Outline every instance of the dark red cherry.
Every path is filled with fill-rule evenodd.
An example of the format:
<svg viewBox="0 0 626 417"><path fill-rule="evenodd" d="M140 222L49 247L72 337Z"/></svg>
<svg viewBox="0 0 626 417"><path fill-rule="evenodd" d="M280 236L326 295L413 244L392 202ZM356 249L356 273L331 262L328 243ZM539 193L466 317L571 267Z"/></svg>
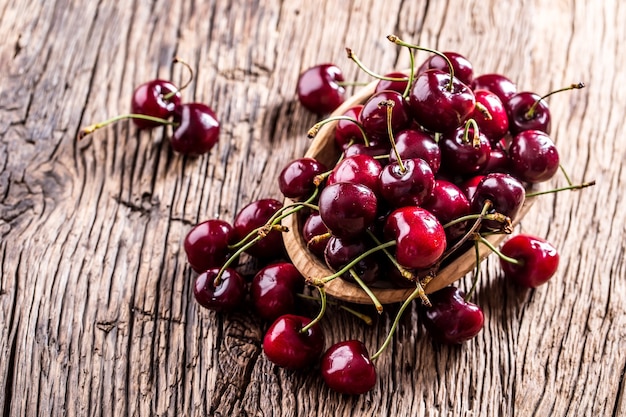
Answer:
<svg viewBox="0 0 626 417"><path fill-rule="evenodd" d="M320 356L324 348L324 335L322 329L316 324L303 333L301 330L312 321L309 318L297 315L287 314L278 318L270 327L266 333L263 340L263 350L267 358L273 363L283 368L292 369L301 369L313 364Z"/></svg>
<svg viewBox="0 0 626 417"><path fill-rule="evenodd" d="M480 307L468 301L464 300L464 293L456 287L450 286L428 295L432 306L428 307L423 305L419 306L419 314L421 321L433 340L439 343L452 344L460 344L475 337L482 330L484 323L484 315Z"/></svg>
<svg viewBox="0 0 626 417"><path fill-rule="evenodd" d="M476 76L470 85L473 91L482 90L487 90L492 92L498 96L502 103L505 103L512 96L517 93L517 88L516 84L506 77L500 74L494 73L490 73L488 74L483 74L477 77Z"/></svg>
<svg viewBox="0 0 626 417"><path fill-rule="evenodd" d="M404 79L404 81L395 81L387 80L383 79L379 80L375 88L375 93L388 90L395 91L401 94L403 94L405 90L408 83L408 76L401 72L393 72L385 74L385 77L392 78L400 79Z"/></svg>
<svg viewBox="0 0 626 417"><path fill-rule="evenodd" d="M551 179L559 169L560 160L558 151L556 146L550 137L544 132L536 130L527 130L519 133L512 140L509 149L509 156L512 173L517 177L523 181L531 183L538 183Z"/></svg>
<svg viewBox="0 0 626 417"><path fill-rule="evenodd" d="M324 256L327 265L334 271L338 271L370 248L362 239L355 239L347 240L332 236L328 241L325 249ZM375 282L379 279L381 272L380 266L375 256L371 255L358 262L353 268L357 275L367 284L371 284ZM341 278L351 282L355 281L349 272L341 275Z"/></svg>
<svg viewBox="0 0 626 417"><path fill-rule="evenodd" d="M204 154L210 151L218 141L220 130L220 124L213 110L208 106L202 103L185 103L176 107L173 116L173 121L176 125L172 136L170 140L172 148L177 152L187 155L199 155Z"/></svg>
<svg viewBox="0 0 626 417"><path fill-rule="evenodd" d="M335 64L321 64L310 68L303 72L299 77L297 85L297 95L301 104L310 111L314 113L321 114L330 113L345 101L345 88L340 84L345 80L342 72Z"/></svg>
<svg viewBox="0 0 626 417"><path fill-rule="evenodd" d="M257 313L264 319L272 322L282 315L286 314L295 313L295 309L297 302L297 293L302 291L304 287L304 278L293 264L288 262L278 262L264 267L255 274L250 287L250 292L253 304Z"/></svg>
<svg viewBox="0 0 626 417"><path fill-rule="evenodd" d="M394 137L397 151L402 159L420 158L426 161L435 175L438 172L441 164L441 152L437 143L430 134L421 130L413 129L406 129L397 133ZM394 150L389 153L389 159L392 163L397 160L397 156Z"/></svg>
<svg viewBox="0 0 626 417"><path fill-rule="evenodd" d="M449 73L436 70L427 70L418 75L415 80L409 96L409 104L414 120L429 131L445 133L460 127L475 107L474 95L470 88L455 77L452 80L452 86L450 90L450 77Z"/></svg>
<svg viewBox="0 0 626 417"><path fill-rule="evenodd" d="M233 227L227 222L217 219L209 219L194 226L187 234L184 241L184 248L188 261L193 269L199 273L211 268L220 267L225 261L229 254L228 244L233 243L234 233Z"/></svg>
<svg viewBox="0 0 626 417"><path fill-rule="evenodd" d="M367 134L375 138L388 138L388 107L382 103L393 103L391 109L391 127L394 132L408 127L411 121L409 114L408 107L402 94L395 91L386 90L374 94L368 99L360 113L360 120Z"/></svg>
<svg viewBox="0 0 626 417"><path fill-rule="evenodd" d="M274 199L260 199L249 204L242 208L235 217L233 224L236 240L239 241L244 238L251 232L256 229L265 225L274 214L283 207L282 203ZM250 255L258 258L265 259L278 258L284 253L284 247L281 231L273 230L246 251Z"/></svg>
<svg viewBox="0 0 626 417"><path fill-rule="evenodd" d="M306 199L312 194L316 187L314 181L316 176L328 171L325 165L313 158L306 157L293 160L286 165L278 176L279 189L285 197L293 199Z"/></svg>
<svg viewBox="0 0 626 417"><path fill-rule="evenodd" d="M376 193L378 190L378 178L382 169L380 162L372 156L363 154L343 158L333 169L327 179L326 186L341 182L345 182L363 184Z"/></svg>
<svg viewBox="0 0 626 417"><path fill-rule="evenodd" d="M477 186L481 182L485 175L476 175L462 181L459 185L460 189L461 189L468 199L471 202Z"/></svg>
<svg viewBox="0 0 626 417"><path fill-rule="evenodd" d="M377 199L375 193L367 186L360 184L341 182L326 186L319 195L319 212L323 221L329 229L333 235L344 238L350 238L357 237L365 232L375 219L377 214Z"/></svg>
<svg viewBox="0 0 626 417"><path fill-rule="evenodd" d="M512 263L500 258L500 263L506 277L512 280L521 286L526 287L535 288L549 280L556 272L558 268L560 257L556 248L546 240L538 237L525 234L520 234L512 237L504 243L500 250L503 254L518 261L518 264Z"/></svg>
<svg viewBox="0 0 626 417"><path fill-rule="evenodd" d="M202 273L195 279L194 286L194 296L196 300L201 306L214 311L231 311L241 305L246 295L246 287L245 281L238 272L231 268L226 268L222 274L216 286L216 278L221 268L211 268Z"/></svg>
<svg viewBox="0 0 626 417"><path fill-rule="evenodd" d="M502 148L497 147L491 149L490 154L489 161L483 171L485 173L499 172L506 173L510 173L510 160L508 154Z"/></svg>
<svg viewBox="0 0 626 417"><path fill-rule="evenodd" d="M481 212L486 201L489 200L492 205L492 209L488 212L496 212L509 217L512 221L515 219L525 200L525 190L523 184L516 178L508 174L502 173L490 173L485 176L477 186L471 201L471 208L472 212L477 213ZM499 228L500 224L496 222L484 221L483 225L490 228Z"/></svg>
<svg viewBox="0 0 626 417"><path fill-rule="evenodd" d="M440 223L434 215L423 208L411 206L395 209L388 217L384 227L385 238L396 240L396 258L399 264L407 268L423 269L433 266L440 258L446 247L446 238L445 231Z"/></svg>
<svg viewBox="0 0 626 417"><path fill-rule="evenodd" d="M475 90L476 107L469 117L475 120L479 127L479 131L487 137L492 144L499 142L507 133L509 128L509 122L506 110L502 102L495 93L485 90Z"/></svg>
<svg viewBox="0 0 626 417"><path fill-rule="evenodd" d="M549 134L551 129L551 117L549 107L546 101L537 94L533 92L521 92L515 94L504 103L509 120L509 132L514 136L525 130L540 130ZM530 112L536 101L537 103L532 112Z"/></svg>
<svg viewBox="0 0 626 417"><path fill-rule="evenodd" d="M324 354L321 360L321 372L323 380L329 388L339 393L353 395L359 395L368 392L376 385L377 375L375 366L371 360L366 346L361 342L357 340L350 340L337 343L331 346Z"/></svg>
<svg viewBox="0 0 626 417"><path fill-rule="evenodd" d="M311 252L320 257L323 257L327 242L330 237L328 228L326 226L323 222L318 212L313 212L307 218L302 229L302 236L307 245L307 247Z"/></svg>
<svg viewBox="0 0 626 417"><path fill-rule="evenodd" d="M455 52L442 52L450 61L454 70L454 76L463 83L469 86L473 79L473 66L469 60L463 56ZM444 58L435 54L430 57L423 62L416 72L418 74L430 69L435 69L449 73L449 68L448 64Z"/></svg>
<svg viewBox="0 0 626 417"><path fill-rule="evenodd" d="M131 102L131 113L136 114L142 114L155 117L162 119L169 119L173 114L175 108L181 104L181 94L177 87L168 81L159 79L155 79L139 86L134 90ZM132 120L139 129L162 126L163 122L159 122L136 118Z"/></svg>
<svg viewBox="0 0 626 417"><path fill-rule="evenodd" d="M465 135L465 127L460 127L455 130L442 136L439 141L439 145L441 152L442 162L442 166L446 168L446 173L464 176L476 174L483 171L489 161L491 149L491 145L488 139L479 132L478 137L478 147L473 142L474 131L471 127L466 138Z"/></svg>
<svg viewBox="0 0 626 417"><path fill-rule="evenodd" d="M358 122L363 105L356 105L349 108L342 116L348 117L354 120L341 119L337 121L335 128L335 140L341 149L345 149L350 143L364 143L363 135L357 124L354 121Z"/></svg>
<svg viewBox="0 0 626 417"><path fill-rule="evenodd" d="M470 205L469 200L460 188L451 182L441 179L435 180L435 185L430 197L425 200L421 206L433 214L439 221L443 225L466 215L470 214ZM447 240L451 241L458 238L464 234L466 229L466 223L462 222L451 226L445 229L446 231Z"/></svg>
<svg viewBox="0 0 626 417"><path fill-rule="evenodd" d="M392 207L413 206L420 206L424 200L429 197L434 187L435 183L434 175L428 163L420 158L402 160L402 165L398 162L392 162L385 166L380 174L378 187L380 194Z"/></svg>

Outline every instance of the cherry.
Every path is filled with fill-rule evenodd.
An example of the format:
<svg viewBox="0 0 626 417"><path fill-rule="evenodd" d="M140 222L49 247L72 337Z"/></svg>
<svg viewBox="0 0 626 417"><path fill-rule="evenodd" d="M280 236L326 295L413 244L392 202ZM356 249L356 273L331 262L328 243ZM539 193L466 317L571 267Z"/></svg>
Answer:
<svg viewBox="0 0 626 417"><path fill-rule="evenodd" d="M219 140L220 124L213 110L208 106L202 103L186 103L176 107L173 116L173 121L176 126L170 140L172 149L182 154L189 155L200 155L209 152Z"/></svg>
<svg viewBox="0 0 626 417"><path fill-rule="evenodd" d="M347 240L332 236L328 241L325 249L324 256L326 263L332 270L336 271L340 270L360 255L369 249L368 245L361 239L355 239ZM375 282L379 279L381 273L380 266L377 260L374 256L368 256L356 264L353 268L355 273L367 284L371 284ZM341 278L347 281L353 282L355 281L350 273L341 274Z"/></svg>
<svg viewBox="0 0 626 417"><path fill-rule="evenodd" d="M350 143L364 143L363 135L356 122L358 122L363 105L355 105L346 110L342 116L349 118L352 120L344 119L338 120L335 127L335 140L341 149L345 149Z"/></svg>
<svg viewBox="0 0 626 417"><path fill-rule="evenodd" d="M525 200L525 190L523 185L517 178L505 173L488 173L480 182L477 186L471 201L471 206L472 212L477 213L481 212L486 201L491 201L492 207L489 213L496 212L508 217L512 220L515 219ZM484 221L483 223L486 227L499 229L502 225L498 222Z"/></svg>
<svg viewBox="0 0 626 417"><path fill-rule="evenodd" d="M235 217L233 224L236 240L240 241L254 230L265 225L275 213L283 207L283 203L274 199L268 198L258 200L250 203L241 209ZM272 230L255 244L246 250L249 255L263 259L268 259L280 257L284 251L284 247L281 232L277 230Z"/></svg>
<svg viewBox="0 0 626 417"><path fill-rule="evenodd" d="M136 114L143 114L162 119L169 119L173 114L175 108L181 104L181 94L178 88L168 81L160 79L156 79L142 84L135 89L132 96L131 105L131 113ZM137 118L133 118L133 122L140 129L157 127L162 125L162 123L155 121Z"/></svg>
<svg viewBox="0 0 626 417"><path fill-rule="evenodd" d="M459 186L470 202L471 202L476 189L478 185L486 175L475 175L462 181Z"/></svg>
<svg viewBox="0 0 626 417"><path fill-rule="evenodd" d="M378 192L378 179L382 169L380 162L372 156L365 154L353 155L355 156L346 157L337 163L328 177L326 184L329 185L340 182L345 182L363 184L375 192Z"/></svg>
<svg viewBox="0 0 626 417"><path fill-rule="evenodd" d="M338 393L353 395L358 395L370 391L376 384L377 376L375 367L370 358L367 348L361 341L355 340L347 340L332 345L324 354L321 360L321 371L322 377L327 386Z"/></svg>
<svg viewBox="0 0 626 417"><path fill-rule="evenodd" d="M323 258L327 242L330 237L329 230L323 222L318 212L314 212L308 216L302 228L302 236L307 245L307 248L314 254Z"/></svg>
<svg viewBox="0 0 626 417"><path fill-rule="evenodd" d="M415 80L409 96L409 105L414 119L422 126L430 131L444 133L455 129L461 125L471 113L476 105L474 95L469 87L461 82L456 77L451 78L449 73L436 70L427 70L418 75Z"/></svg>
<svg viewBox="0 0 626 417"><path fill-rule="evenodd" d="M526 130L540 130L549 134L551 129L551 117L549 108L547 103L542 97L535 93L526 91L517 93L511 97L504 103L509 119L509 130L512 135L516 135L520 132ZM535 110L530 113L531 106Z"/></svg>
<svg viewBox="0 0 626 417"><path fill-rule="evenodd" d="M477 335L483 327L484 323L484 315L480 307L464 299L464 293L456 287L449 286L428 295L432 306L428 307L423 305L419 307L419 314L421 321L433 340L439 343L452 344L459 344L471 339Z"/></svg>
<svg viewBox="0 0 626 417"><path fill-rule="evenodd" d="M367 227L373 223L377 213L377 199L373 191L365 185L345 182L340 182L325 186L319 197L319 212L323 221L326 225L333 235L344 238L351 238L356 237L364 233Z"/></svg>
<svg viewBox="0 0 626 417"><path fill-rule="evenodd" d="M251 298L256 311L262 318L268 321L273 321L285 314L294 313L296 303L297 293L302 291L304 287L304 278L293 264L288 262L279 262L264 267L255 274L250 287Z"/></svg>
<svg viewBox="0 0 626 417"><path fill-rule="evenodd" d="M544 239L526 234L520 234L512 237L504 243L500 250L502 254L517 261L514 263L500 257L500 263L506 277L512 280L521 286L526 287L535 288L546 282L555 274L558 267L560 257L554 246Z"/></svg>
<svg viewBox="0 0 626 417"><path fill-rule="evenodd" d="M435 180L435 185L431 194L423 203L421 207L432 213L439 221L443 225L466 215L470 214L470 204L469 200L460 188L451 182L441 179ZM466 230L466 223L462 222L449 227L445 229L448 242L458 238L464 234Z"/></svg>
<svg viewBox="0 0 626 417"><path fill-rule="evenodd" d="M351 157L355 155L359 155L363 154L368 155L374 157L378 156L382 156L388 154L390 149L389 140L382 142L370 143L370 146L366 146L365 144L361 143L356 143L349 146L345 149L344 154L345 158Z"/></svg>
<svg viewBox="0 0 626 417"><path fill-rule="evenodd" d="M435 175L438 172L441 164L441 152L437 143L431 135L424 131L410 128L401 131L394 135L395 145L397 153L394 151L389 153L389 160L392 162L397 161L397 155L398 153L402 159L420 158L426 161Z"/></svg>
<svg viewBox="0 0 626 417"><path fill-rule="evenodd" d="M442 52L448 59L452 65L454 72L454 76L460 80L463 83L469 86L473 79L473 67L470 61L463 56L455 52ZM423 62L416 72L418 74L430 69L436 69L445 72L449 72L449 66L445 59L439 55L434 54Z"/></svg>
<svg viewBox="0 0 626 417"><path fill-rule="evenodd" d="M322 330L316 323L304 332L301 331L312 321L309 318L297 315L289 314L281 316L272 323L265 335L263 341L263 350L267 358L273 363L281 367L289 369L299 369L304 368L314 363L320 356L324 348L324 335Z"/></svg>
<svg viewBox="0 0 626 417"><path fill-rule="evenodd" d="M435 184L434 174L427 162L420 158L415 158L402 161L392 162L385 166L380 174L379 181L379 187L380 193L383 197L391 206L396 207L411 205L417 206L421 205L424 200L430 196Z"/></svg>
<svg viewBox="0 0 626 417"><path fill-rule="evenodd" d="M492 92L498 96L502 103L507 102L510 97L517 93L517 86L508 78L500 74L494 73L490 73L488 74L483 74L474 78L470 86L474 91L481 90L487 90Z"/></svg>
<svg viewBox="0 0 626 417"><path fill-rule="evenodd" d="M546 181L553 177L559 168L559 154L556 146L550 137L544 132L537 130L527 130L519 133L512 139L509 149L509 156L511 168L514 175L523 181L531 183L537 183Z"/></svg>
<svg viewBox="0 0 626 417"><path fill-rule="evenodd" d="M200 274L195 280L194 287L194 295L197 302L202 306L208 309L219 312L226 311L231 311L241 305L246 293L245 281L238 272L230 268L225 268L222 274L217 280L220 268L211 268Z"/></svg>
<svg viewBox="0 0 626 417"><path fill-rule="evenodd" d="M474 131L471 127L466 134L465 127L460 127L444 135L439 142L439 146L441 151L442 163L448 173L464 176L476 174L484 170L489 161L491 149L491 145L489 141L483 134L479 132L477 145L473 139Z"/></svg>
<svg viewBox="0 0 626 417"><path fill-rule="evenodd" d="M377 84L375 88L375 93L388 90L397 92L401 94L405 92L408 82L408 76L401 72L392 72L384 75L385 78L404 79L403 81L395 81L384 79L380 79Z"/></svg>
<svg viewBox="0 0 626 417"><path fill-rule="evenodd" d="M312 194L316 187L314 180L316 176L328 171L325 165L313 158L299 158L288 163L283 169L279 175L278 181L280 190L285 197L293 199L306 199Z"/></svg>
<svg viewBox="0 0 626 417"><path fill-rule="evenodd" d="M509 122L506 110L502 102L495 93L485 90L475 90L476 107L469 117L475 120L479 127L479 131L485 135L492 144L499 142L507 133L509 128Z"/></svg>
<svg viewBox="0 0 626 417"><path fill-rule="evenodd" d="M229 253L228 245L232 243L234 236L234 232L233 228L228 222L217 219L209 219L194 226L187 234L184 241L184 249L189 263L196 272L202 272L208 269L221 266L225 261Z"/></svg>
<svg viewBox="0 0 626 417"><path fill-rule="evenodd" d="M314 66L304 71L299 77L297 85L297 95L301 104L310 111L319 114L324 114L329 113L336 109L345 99L345 89L341 84L344 80L342 71L334 64L327 63Z"/></svg>
<svg viewBox="0 0 626 417"><path fill-rule="evenodd" d="M489 160L486 166L483 171L484 173L501 172L506 173L510 172L510 160L508 155L502 148L491 148Z"/></svg>
<svg viewBox="0 0 626 417"><path fill-rule="evenodd" d="M368 136L375 138L388 138L388 130L390 126L393 132L404 129L410 125L410 118L407 104L402 94L395 91L387 90L373 94L365 103L359 117L362 124ZM391 109L391 114L390 121L388 116L389 106Z"/></svg>
<svg viewBox="0 0 626 417"><path fill-rule="evenodd" d="M446 247L446 238L445 231L440 223L434 215L423 208L411 206L395 209L388 217L384 226L384 234L387 238L396 240L396 258L399 264L407 268L423 269L433 266L440 258Z"/></svg>

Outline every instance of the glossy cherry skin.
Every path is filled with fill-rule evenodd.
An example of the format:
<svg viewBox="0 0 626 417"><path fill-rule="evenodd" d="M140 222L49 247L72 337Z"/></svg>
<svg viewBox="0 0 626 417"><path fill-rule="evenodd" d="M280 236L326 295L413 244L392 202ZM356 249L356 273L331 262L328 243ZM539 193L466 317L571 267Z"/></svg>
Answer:
<svg viewBox="0 0 626 417"><path fill-rule="evenodd" d="M372 156L364 154L354 155L355 156L346 157L336 164L326 181L326 186L341 182L347 182L365 185L373 191L378 192L378 179L382 169L380 162Z"/></svg>
<svg viewBox="0 0 626 417"><path fill-rule="evenodd" d="M293 264L288 262L278 262L264 267L255 274L250 286L250 292L253 304L257 313L265 320L272 322L282 315L287 314L295 313L297 293L302 291L304 287L304 278Z"/></svg>
<svg viewBox="0 0 626 417"><path fill-rule="evenodd" d="M173 150L182 154L195 156L204 154L210 151L218 141L220 130L220 124L213 110L208 106L202 103L184 103L174 109L173 121L176 125L173 132L170 142Z"/></svg>
<svg viewBox="0 0 626 417"><path fill-rule="evenodd" d="M392 72L385 74L385 77L400 79L404 79L406 81L394 81L386 80L382 79L377 82L375 89L375 93L388 90L395 91L401 94L403 94L405 90L408 83L408 76L401 72Z"/></svg>
<svg viewBox="0 0 626 417"><path fill-rule="evenodd" d="M428 296L432 306L429 307L421 305L419 309L419 314L421 321L433 340L439 343L452 344L460 344L475 337L482 330L484 323L484 315L480 307L468 301L464 300L464 293L456 287L448 286Z"/></svg>
<svg viewBox="0 0 626 417"><path fill-rule="evenodd" d="M499 148L492 148L490 152L489 162L488 163L482 172L486 174L489 173L495 172L510 173L510 159L507 153L503 150Z"/></svg>
<svg viewBox="0 0 626 417"><path fill-rule="evenodd" d="M343 119L338 120L335 127L335 140L341 149L344 149L352 143L364 143L364 139L363 134L356 123L354 121L358 122L363 105L357 105L350 107L345 113L344 111L343 116L348 117L355 121Z"/></svg>
<svg viewBox="0 0 626 417"><path fill-rule="evenodd" d="M325 165L313 158L304 157L296 159L288 163L283 169L279 175L278 180L280 192L286 197L293 199L306 199L312 194L316 187L314 181L316 176L328 171Z"/></svg>
<svg viewBox="0 0 626 417"><path fill-rule="evenodd" d="M367 186L360 184L342 182L338 182L325 187L320 194L318 203L319 207L319 212L323 221L331 232L335 236L347 239L357 237L365 232L367 228L372 224L376 217L378 204L375 193Z"/></svg>
<svg viewBox="0 0 626 417"><path fill-rule="evenodd" d="M478 185L482 180L486 176L479 174L466 179L462 181L459 185L459 187L463 192L471 203L471 201Z"/></svg>
<svg viewBox="0 0 626 417"><path fill-rule="evenodd" d="M474 146L473 141L473 129L470 128L468 136L466 141L464 137L465 131L465 127L460 127L453 131L440 137L439 145L441 152L442 164L446 169L447 174L464 176L473 175L482 172L489 162L491 147L489 140L480 132L478 136L478 147Z"/></svg>
<svg viewBox="0 0 626 417"><path fill-rule="evenodd" d="M439 260L447 245L445 230L435 216L423 208L411 206L395 209L388 217L384 226L384 234L387 239L394 239L397 243L395 249L398 263L407 268L421 269L431 267Z"/></svg>
<svg viewBox="0 0 626 417"><path fill-rule="evenodd" d="M241 209L235 217L233 224L236 240L239 241L244 238L251 232L257 228L264 226L271 217L279 210L283 207L282 202L269 198L267 199L261 199L250 203ZM284 247L281 232L274 229L245 252L256 258L267 259L280 257L284 251Z"/></svg>
<svg viewBox="0 0 626 417"><path fill-rule="evenodd" d="M466 215L470 214L470 204L469 200L460 188L451 182L441 179L435 180L435 185L431 194L423 203L421 207L427 210L435 216L439 221L443 225ZM458 238L464 234L467 226L465 222L460 222L445 229L448 242Z"/></svg>
<svg viewBox="0 0 626 417"><path fill-rule="evenodd" d="M477 106L469 117L475 120L479 127L479 131L487 137L492 144L499 142L507 133L509 128L509 119L505 108L502 102L496 94L487 90L474 90ZM488 113L488 116L481 111L478 106L479 102Z"/></svg>
<svg viewBox="0 0 626 417"><path fill-rule="evenodd" d="M388 102L393 103L393 107L391 107L391 127L394 132L408 127L411 121L407 104L402 94L395 91L386 90L374 94L367 100L360 114L360 120L368 136L375 138L388 138L388 128L389 124L387 114L389 110L387 106L381 105L381 103Z"/></svg>
<svg viewBox="0 0 626 417"><path fill-rule="evenodd" d="M500 249L501 253L520 262L520 264L515 264L500 258L500 263L506 277L512 280L521 286L526 287L535 288L545 283L554 276L558 268L560 257L555 247L544 239L538 237L525 234L520 234L512 237L504 243Z"/></svg>
<svg viewBox="0 0 626 417"><path fill-rule="evenodd" d="M435 184L434 174L427 162L420 158L402 160L402 166L397 162L392 162L385 166L380 174L379 181L379 186L380 194L392 207L413 206L420 206L424 200L430 196Z"/></svg>
<svg viewBox="0 0 626 417"><path fill-rule="evenodd" d="M202 306L211 310L220 312L231 311L238 307L242 304L246 294L246 286L245 281L238 272L231 268L226 268L223 273L217 285L215 285L216 278L219 272L220 268L211 268L197 276L194 283L194 296L197 302Z"/></svg>
<svg viewBox="0 0 626 417"><path fill-rule="evenodd" d="M375 366L371 360L366 346L361 342L357 340L347 340L332 345L324 354L321 360L321 372L323 380L330 389L339 393L351 395L359 395L368 392L376 385L377 375Z"/></svg>
<svg viewBox="0 0 626 417"><path fill-rule="evenodd" d="M514 175L523 181L531 183L537 183L546 181L552 178L559 169L560 160L558 151L556 146L550 137L544 132L536 130L528 130L518 133L512 140L509 149L509 156L511 168Z"/></svg>
<svg viewBox="0 0 626 417"><path fill-rule="evenodd" d="M474 78L470 86L474 91L481 90L487 90L492 92L497 95L503 104L511 97L517 93L517 87L515 83L508 78L500 74L494 73L489 73L487 74L483 74Z"/></svg>
<svg viewBox="0 0 626 417"><path fill-rule="evenodd" d="M290 314L286 314L275 320L266 333L263 340L263 350L267 358L273 363L283 368L290 369L301 369L313 364L320 356L324 349L325 338L322 330L317 324L313 326L305 332L300 331L311 322L311 319L302 316Z"/></svg>
<svg viewBox="0 0 626 417"><path fill-rule="evenodd" d="M301 104L310 111L317 114L325 114L331 112L344 102L345 98L345 88L340 83L344 81L344 77L340 68L333 64L327 64L317 65L306 70L299 76L297 87L297 95Z"/></svg>
<svg viewBox="0 0 626 417"><path fill-rule="evenodd" d="M426 132L420 130L408 128L399 132L394 136L397 151L402 159L420 158L426 161L435 175L438 172L441 164L441 152L439 147L433 136ZM389 151L389 162L397 161L397 156L395 151Z"/></svg>
<svg viewBox="0 0 626 417"><path fill-rule="evenodd" d="M523 184L516 178L508 174L502 173L490 173L485 176L477 186L471 201L471 208L472 212L477 213L481 212L486 201L489 200L492 204L492 209L487 212L491 213L496 212L509 217L512 221L515 219L525 200L525 190ZM483 225L489 228L499 228L500 224L496 222L484 221Z"/></svg>
<svg viewBox="0 0 626 417"><path fill-rule="evenodd" d="M327 265L334 271L338 271L369 249L368 245L361 239L353 239L347 240L338 238L333 236L328 241L325 249L324 256ZM358 262L353 268L357 275L367 284L372 284L378 280L382 271L378 262L375 256L371 255ZM341 275L342 279L351 282L355 281L349 272Z"/></svg>
<svg viewBox="0 0 626 417"><path fill-rule="evenodd" d="M525 130L539 130L550 134L551 126L551 116L548 104L538 94L531 92L521 92L512 96L504 103L509 120L509 132L514 136ZM533 104L538 101L533 113L529 115L529 111Z"/></svg>
<svg viewBox="0 0 626 417"><path fill-rule="evenodd" d="M327 242L330 237L329 230L323 222L319 213L315 212L308 216L302 228L302 237L307 244L307 248L314 254L320 257L323 257Z"/></svg>
<svg viewBox="0 0 626 417"><path fill-rule="evenodd" d="M450 77L449 73L436 70L423 71L416 78L408 98L412 116L416 122L429 131L444 133L453 130L460 126L475 108L475 99L472 90L456 78L452 79L452 90L449 89Z"/></svg>
<svg viewBox="0 0 626 417"><path fill-rule="evenodd" d="M169 119L173 114L175 108L181 104L181 94L176 86L167 80L156 79L140 85L133 92L131 103L131 113L147 115L163 119ZM133 118L134 124L140 129L157 127L164 125L160 122L150 121L145 119ZM175 93L166 99L165 96L169 95Z"/></svg>
<svg viewBox="0 0 626 417"><path fill-rule="evenodd" d="M217 219L209 219L194 226L187 234L184 241L184 249L189 263L194 270L199 273L211 268L220 267L225 261L229 254L228 246L234 241L234 232L233 228L228 222Z"/></svg>
<svg viewBox="0 0 626 417"><path fill-rule="evenodd" d="M469 86L473 79L473 66L469 60L460 54L453 52L442 52L449 59L454 71L454 76L463 83ZM418 74L430 69L436 69L449 74L449 66L444 58L435 54L430 57L423 62L416 72Z"/></svg>

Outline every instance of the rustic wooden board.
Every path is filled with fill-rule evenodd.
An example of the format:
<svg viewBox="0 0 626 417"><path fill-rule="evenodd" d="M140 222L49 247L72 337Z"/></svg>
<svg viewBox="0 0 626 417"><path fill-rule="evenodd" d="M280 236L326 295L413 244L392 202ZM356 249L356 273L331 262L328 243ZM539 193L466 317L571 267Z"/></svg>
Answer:
<svg viewBox="0 0 626 417"><path fill-rule="evenodd" d="M626 324L624 312L626 234L624 108L626 9L619 0L597 1L364 1L360 2L238 1L97 2L0 0L0 337L0 408L5 416L60 415L208 415L212 416L391 415L399 416L478 415L625 415L624 384ZM583 80L588 88L551 98L554 138L574 182L596 179L596 187L539 198L518 229L546 237L560 249L562 265L555 279L535 291L521 291L503 282L496 259L487 259L475 301L485 309L486 327L476 339L460 347L434 346L416 322L415 305L407 312L390 348L378 359L379 384L371 393L355 398L336 395L323 386L316 369L297 373L276 369L262 355L261 340L266 326L250 310L222 316L199 308L191 296L192 273L185 260L181 242L192 224L213 216L230 221L239 208L258 197L280 198L275 178L286 162L307 150L306 130L319 118L298 106L293 93L299 71L326 60L338 63L350 80L370 81L345 56L344 48L349 45L370 67L381 71L408 66L408 55L384 39L390 33L429 47L460 52L470 58L477 72L505 72L521 89L542 92ZM138 84L158 76L181 83L187 76L183 67L169 64L173 56L183 57L195 69L195 79L184 93L185 100L206 102L215 108L223 124L220 143L209 155L194 159L174 155L167 144L168 128L139 133L128 121L103 129L81 143L74 140L81 126L128 111L131 92ZM383 342L397 308L391 305L371 328L333 307L323 322L329 343L350 337L361 339L373 352ZM317 306L307 303L304 310L313 315ZM564 185L561 176L550 185Z"/></svg>

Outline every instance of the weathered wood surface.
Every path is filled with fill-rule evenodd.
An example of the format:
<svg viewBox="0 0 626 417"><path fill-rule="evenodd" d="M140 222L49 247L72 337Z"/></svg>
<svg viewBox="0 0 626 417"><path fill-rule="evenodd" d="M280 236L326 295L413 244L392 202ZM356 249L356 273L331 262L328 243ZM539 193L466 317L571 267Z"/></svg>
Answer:
<svg viewBox="0 0 626 417"><path fill-rule="evenodd" d="M484 1L190 1L168 0L121 2L0 0L0 381L0 408L5 416L164 415L258 416L445 415L626 415L624 380L626 334L625 279L626 205L624 201L626 142L623 118L626 101L621 85L626 76L626 8L622 1L540 0L518 2ZM562 263L557 277L539 289L522 293L503 282L496 261L489 257L476 298L487 316L483 333L462 347L435 347L416 323L415 307L409 310L389 350L378 359L379 384L371 393L355 398L336 395L324 387L317 372L295 373L277 369L264 358L260 343L266 325L248 312L220 316L197 307L190 289L192 275L182 251L183 237L192 224L212 216L231 220L236 210L257 197L279 197L275 177L284 164L307 149L306 131L317 119L293 101L298 72L324 60L339 63L349 79L370 80L345 57L343 47L350 46L370 67L383 71L408 65L408 55L385 40L388 33L438 49L459 51L471 59L477 72L503 72L525 89L541 92L583 80L588 88L551 98L554 137L574 182L595 179L598 185L583 191L541 197L521 225L521 230L549 238L560 250ZM130 94L138 84L158 76L181 83L187 76L183 67L169 64L174 55L186 59L195 70L195 78L183 97L213 105L223 124L220 144L209 155L194 160L174 155L167 145L167 129L138 133L128 121L106 128L80 143L74 139L81 126L128 111ZM382 342L393 318L393 305L371 329L335 308L323 323L329 342L359 337L374 351ZM551 185L564 185L560 176Z"/></svg>

